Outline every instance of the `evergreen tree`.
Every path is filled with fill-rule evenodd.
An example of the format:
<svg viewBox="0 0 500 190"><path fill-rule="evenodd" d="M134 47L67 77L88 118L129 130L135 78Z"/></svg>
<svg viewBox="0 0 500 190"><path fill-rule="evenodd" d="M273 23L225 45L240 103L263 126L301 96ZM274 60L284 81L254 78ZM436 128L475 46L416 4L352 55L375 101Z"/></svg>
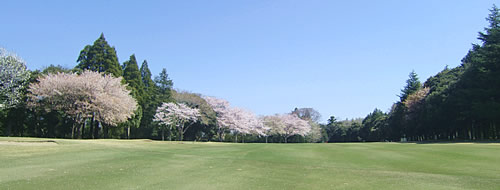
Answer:
<svg viewBox="0 0 500 190"><path fill-rule="evenodd" d="M150 138L154 128L153 119L154 115L159 104L159 102L156 102L156 88L155 84L152 79L152 75L150 69L148 68L148 64L146 60L144 60L140 68L140 72L143 85L144 89L144 93L142 98L142 102L139 103L143 110L143 113L140 125L135 135L139 138Z"/></svg>
<svg viewBox="0 0 500 190"><path fill-rule="evenodd" d="M143 103L144 87L144 85L141 77L141 73L139 70L135 55L133 55L135 54L131 55L129 60L123 63L123 77L125 81L131 89L133 97L139 102L139 104Z"/></svg>
<svg viewBox="0 0 500 190"><path fill-rule="evenodd" d="M401 90L401 94L399 95L401 103L402 102L404 102L409 95L419 90L422 86L415 71L411 71L409 75L409 79L406 82L406 86Z"/></svg>
<svg viewBox="0 0 500 190"><path fill-rule="evenodd" d="M143 114L143 109L142 105L144 104L144 85L142 81L141 74L139 70L135 55L133 53L128 61L124 62L123 67L123 77L125 81L128 85L132 92L132 96L136 99L139 105L135 113L134 117L130 118L128 121L123 124L127 131L127 138L130 138L131 128L139 128Z"/></svg>
<svg viewBox="0 0 500 190"><path fill-rule="evenodd" d="M163 68L161 74L160 72L159 76L155 77L155 81L157 88L158 92L157 92L159 96L160 102L168 102L172 97L171 93L172 94L171 90L173 86L173 82L172 81L169 77L165 68Z"/></svg>
<svg viewBox="0 0 500 190"><path fill-rule="evenodd" d="M95 41L93 45L89 45L85 46L83 50L81 51L79 56L77 60L78 64L76 68L84 70L90 70L108 74L112 74L116 77L122 76L122 71L118 59L115 48L110 46L107 42L103 34L101 33L100 37Z"/></svg>
<svg viewBox="0 0 500 190"><path fill-rule="evenodd" d="M151 88L154 88L155 83L154 82L152 79L152 75L150 70L148 66L148 62L145 60L144 60L140 68L141 78L145 87L146 90L147 88L147 91L152 91Z"/></svg>

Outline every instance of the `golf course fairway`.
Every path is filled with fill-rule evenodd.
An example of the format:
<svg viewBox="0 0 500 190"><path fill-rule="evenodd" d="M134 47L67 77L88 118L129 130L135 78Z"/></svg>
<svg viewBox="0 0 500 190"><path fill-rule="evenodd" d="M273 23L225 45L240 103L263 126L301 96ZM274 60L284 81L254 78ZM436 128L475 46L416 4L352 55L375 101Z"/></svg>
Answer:
<svg viewBox="0 0 500 190"><path fill-rule="evenodd" d="M198 142L168 142L145 140L81 140L2 137L0 141L0 189L232 189L500 189L500 143L429 143L425 144L405 143L334 143L312 144L270 144Z"/></svg>

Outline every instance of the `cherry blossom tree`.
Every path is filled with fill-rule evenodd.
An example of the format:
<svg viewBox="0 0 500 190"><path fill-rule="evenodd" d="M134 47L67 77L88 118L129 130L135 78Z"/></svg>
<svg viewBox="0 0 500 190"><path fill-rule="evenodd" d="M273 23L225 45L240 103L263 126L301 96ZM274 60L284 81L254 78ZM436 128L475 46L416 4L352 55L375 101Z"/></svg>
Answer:
<svg viewBox="0 0 500 190"><path fill-rule="evenodd" d="M311 127L307 121L300 119L297 115L293 114L284 114L278 115L268 116L264 117L264 125L270 128L270 134L276 134L281 135L284 139L286 144L288 138L294 135L299 135L304 136L308 134L311 129Z"/></svg>
<svg viewBox="0 0 500 190"><path fill-rule="evenodd" d="M96 116L96 120L108 125L115 126L119 123L123 122L132 116L137 106L135 99L130 95L130 91L126 89L126 86L121 84L121 77L117 78L110 75L101 75L100 73L91 71L84 71L81 75L64 73L50 74L38 78L38 83L32 83L29 87L29 102L28 106L43 108L48 111L56 110L63 111L66 115L74 120L72 132L72 139L75 133L80 133L83 122L93 116Z"/></svg>
<svg viewBox="0 0 500 190"><path fill-rule="evenodd" d="M235 107L231 107L229 103L225 100L220 99L213 97L204 97L207 102L213 109L217 117L217 121L219 140L222 141L222 133L227 130L235 134L236 136L236 142L238 134L242 135L242 142L244 142L244 135L251 134L255 134L261 136L266 136L266 132L269 131L267 127L263 125L262 120L257 117L253 112L241 108Z"/></svg>
<svg viewBox="0 0 500 190"><path fill-rule="evenodd" d="M217 130L217 134L219 138L219 141L222 141L222 137L224 132L228 127L230 125L229 121L231 121L227 118L225 118L225 115L229 114L230 105L228 101L221 99L220 99L213 97L207 96L203 98L206 100L206 101L212 108L216 114Z"/></svg>
<svg viewBox="0 0 500 190"><path fill-rule="evenodd" d="M4 49L0 47L0 110L12 107L19 103L21 96L22 90L26 85L30 76L30 73L27 69L24 61L20 58L14 54L8 52Z"/></svg>
<svg viewBox="0 0 500 190"><path fill-rule="evenodd" d="M176 126L179 136L178 138L181 142L183 139L183 135L191 125L193 123L197 121L201 115L200 114L199 109L195 108L191 108L186 105L181 103L177 104L170 102L168 103L164 103L158 108L154 118L154 122L155 121L159 122L162 127L162 140L164 140L164 131L165 127L172 126Z"/></svg>

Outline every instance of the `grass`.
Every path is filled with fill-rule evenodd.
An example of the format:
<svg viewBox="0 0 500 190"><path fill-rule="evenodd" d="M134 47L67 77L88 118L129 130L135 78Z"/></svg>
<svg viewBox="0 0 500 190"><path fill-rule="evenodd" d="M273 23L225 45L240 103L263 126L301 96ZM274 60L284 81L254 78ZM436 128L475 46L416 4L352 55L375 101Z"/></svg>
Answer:
<svg viewBox="0 0 500 190"><path fill-rule="evenodd" d="M500 185L500 143L448 143L438 144L386 143L295 144L243 144L221 143L164 142L145 140L76 140L21 138L0 138L0 189L498 189Z"/></svg>

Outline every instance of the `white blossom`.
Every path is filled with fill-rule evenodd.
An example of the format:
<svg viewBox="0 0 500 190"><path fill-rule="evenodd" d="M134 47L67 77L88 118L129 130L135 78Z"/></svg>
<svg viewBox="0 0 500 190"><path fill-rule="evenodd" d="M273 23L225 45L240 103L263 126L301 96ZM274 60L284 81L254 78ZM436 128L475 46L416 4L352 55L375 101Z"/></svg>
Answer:
<svg viewBox="0 0 500 190"><path fill-rule="evenodd" d="M26 86L30 76L30 73L27 69L24 60L23 60L14 54L8 52L4 49L0 47L0 109L12 107L19 103L20 99L21 99L22 89Z"/></svg>

